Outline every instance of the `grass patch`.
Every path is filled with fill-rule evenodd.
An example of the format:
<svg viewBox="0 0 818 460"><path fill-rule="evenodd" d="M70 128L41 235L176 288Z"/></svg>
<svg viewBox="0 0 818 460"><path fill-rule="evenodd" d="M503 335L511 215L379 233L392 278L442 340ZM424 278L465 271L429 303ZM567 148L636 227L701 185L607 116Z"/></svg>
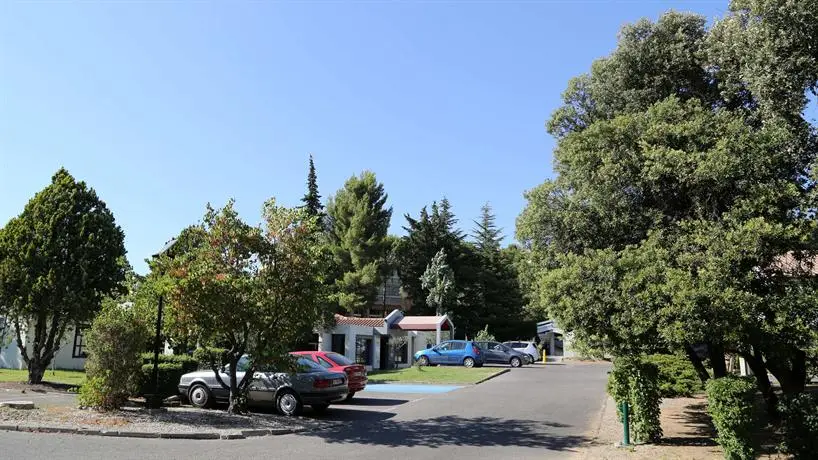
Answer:
<svg viewBox="0 0 818 460"><path fill-rule="evenodd" d="M485 378L504 370L496 368L473 368L441 366L431 367L412 367L403 369L376 371L368 373L368 379L369 383L418 383L441 384L473 384Z"/></svg>
<svg viewBox="0 0 818 460"><path fill-rule="evenodd" d="M62 370L47 370L42 378L44 382L65 384L79 386L83 384L86 376L84 371ZM16 383L27 382L28 378L28 371L24 369L23 370L9 369L0 369L0 382L11 382Z"/></svg>

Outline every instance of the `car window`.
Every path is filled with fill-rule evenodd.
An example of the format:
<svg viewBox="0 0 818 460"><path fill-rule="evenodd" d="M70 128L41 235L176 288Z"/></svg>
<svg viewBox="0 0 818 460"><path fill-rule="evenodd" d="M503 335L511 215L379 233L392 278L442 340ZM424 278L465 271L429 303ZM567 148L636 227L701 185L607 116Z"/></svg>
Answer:
<svg viewBox="0 0 818 460"><path fill-rule="evenodd" d="M520 342L512 342L512 343L508 345L512 348L522 348Z"/></svg>
<svg viewBox="0 0 818 460"><path fill-rule="evenodd" d="M467 345L463 342L451 342L450 349L453 350L461 350L465 349L465 345Z"/></svg>
<svg viewBox="0 0 818 460"><path fill-rule="evenodd" d="M337 364L341 366L345 366L354 364L355 363L343 355L337 353L331 352L333 353L327 353L326 356Z"/></svg>
<svg viewBox="0 0 818 460"><path fill-rule="evenodd" d="M436 348L439 351L447 351L451 349L451 342L444 342L434 348Z"/></svg>
<svg viewBox="0 0 818 460"><path fill-rule="evenodd" d="M248 356L242 356L239 360L237 364L236 369L238 372L245 372L249 369L250 365L250 360Z"/></svg>
<svg viewBox="0 0 818 460"><path fill-rule="evenodd" d="M300 373L309 372L324 371L324 368L310 359L303 357L297 359L296 365L297 367L297 372L302 372Z"/></svg>
<svg viewBox="0 0 818 460"><path fill-rule="evenodd" d="M326 360L319 356L317 357L316 357L318 361L318 364L325 368L331 368L334 366Z"/></svg>

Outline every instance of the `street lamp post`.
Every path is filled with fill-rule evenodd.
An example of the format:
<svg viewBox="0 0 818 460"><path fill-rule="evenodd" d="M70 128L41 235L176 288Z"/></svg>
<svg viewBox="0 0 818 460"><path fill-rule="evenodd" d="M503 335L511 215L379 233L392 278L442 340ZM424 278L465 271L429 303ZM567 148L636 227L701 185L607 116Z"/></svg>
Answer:
<svg viewBox="0 0 818 460"><path fill-rule="evenodd" d="M162 407L162 398L159 389L159 383L158 364L161 345L161 333L163 314L164 301L163 294L160 293L158 301L157 318L156 322L154 346L154 354L152 374L152 379L154 386L154 390L153 394L146 398L146 402L149 407L154 408ZM176 242L176 239L171 239L158 253L153 256L155 258L167 254Z"/></svg>

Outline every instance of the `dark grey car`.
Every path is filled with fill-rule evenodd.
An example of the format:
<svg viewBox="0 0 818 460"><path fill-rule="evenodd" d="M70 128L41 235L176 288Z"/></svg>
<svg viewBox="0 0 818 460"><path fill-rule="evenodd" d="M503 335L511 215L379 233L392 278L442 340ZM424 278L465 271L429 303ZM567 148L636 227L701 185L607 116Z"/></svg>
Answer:
<svg viewBox="0 0 818 460"><path fill-rule="evenodd" d="M507 364L512 367L519 367L528 362L528 357L524 354L498 342L487 342L475 342L484 352L486 363L503 364Z"/></svg>
<svg viewBox="0 0 818 460"><path fill-rule="evenodd" d="M333 402L344 399L348 392L348 383L345 373L328 371L313 361L302 357L297 359L298 372L294 373L279 372L272 370L255 372L253 380L249 386L248 404L274 406L280 414L290 416L299 414L305 404L317 411L324 411ZM216 402L227 402L229 398L229 391L224 389L218 382L212 370L205 370L185 374L181 377L178 387L180 394L188 399L195 407L207 407ZM249 365L248 357L243 357L239 362L237 368L237 379L242 380ZM227 383L229 377L226 372L221 372L221 379Z"/></svg>

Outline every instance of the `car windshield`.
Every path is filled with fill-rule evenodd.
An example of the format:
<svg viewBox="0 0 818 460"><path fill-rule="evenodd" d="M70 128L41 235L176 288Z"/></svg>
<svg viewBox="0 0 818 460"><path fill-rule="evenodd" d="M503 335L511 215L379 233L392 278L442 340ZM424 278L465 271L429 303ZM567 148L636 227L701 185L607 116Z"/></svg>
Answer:
<svg viewBox="0 0 818 460"><path fill-rule="evenodd" d="M344 366L355 364L351 360L344 356L338 353L332 353L326 353L326 356L336 363L337 365Z"/></svg>

